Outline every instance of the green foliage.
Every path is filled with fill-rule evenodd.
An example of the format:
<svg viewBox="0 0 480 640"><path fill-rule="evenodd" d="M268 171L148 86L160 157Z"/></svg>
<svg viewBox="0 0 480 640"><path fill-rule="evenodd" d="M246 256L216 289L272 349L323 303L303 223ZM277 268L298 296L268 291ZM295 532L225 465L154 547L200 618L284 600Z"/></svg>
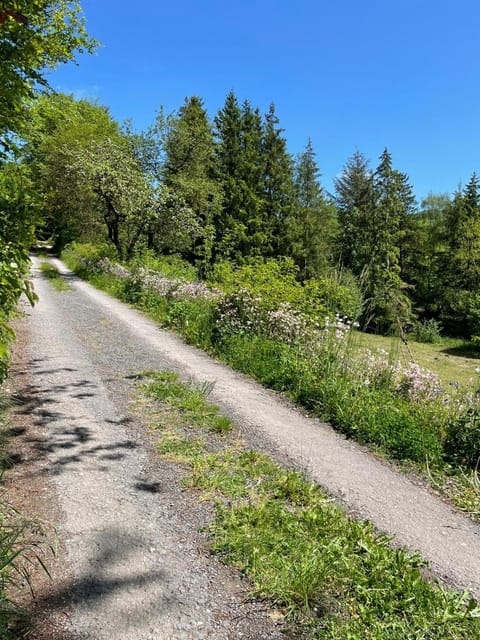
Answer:
<svg viewBox="0 0 480 640"><path fill-rule="evenodd" d="M213 302L204 300L181 300L173 300L168 306L168 310L165 316L165 324L170 327L178 331L191 343L203 349L211 350L213 346L214 320L216 316L215 304Z"/></svg>
<svg viewBox="0 0 480 640"><path fill-rule="evenodd" d="M69 268L81 277L87 278L98 272L98 264L102 258L106 257L112 259L115 257L115 249L110 245L106 244L79 243L73 242L64 249L61 256Z"/></svg>
<svg viewBox="0 0 480 640"><path fill-rule="evenodd" d="M220 262L215 265L210 279L213 284L228 293L234 293L240 289L245 289L255 298L261 298L261 304L264 309L275 310L287 303L293 308L305 314L317 322L323 323L325 315L338 313L355 319L361 311L361 295L354 279L345 273L331 273L315 279L306 280L302 283L298 280L299 268L290 257L265 260L252 260L240 267L228 262Z"/></svg>
<svg viewBox="0 0 480 640"><path fill-rule="evenodd" d="M151 250L139 250L130 263L134 267L143 267L160 273L167 278L174 278L187 281L194 281L198 279L198 275L197 271L193 265L180 257L179 255L160 255Z"/></svg>
<svg viewBox="0 0 480 640"><path fill-rule="evenodd" d="M344 266L350 268L356 277L360 277L365 303L362 322L365 327L370 325L378 332L389 332L408 322L411 316L411 304L405 292L406 286L401 277L402 263L402 251L407 217L413 212L415 201L406 175L393 168L390 153L385 149L380 158L380 162L375 172L371 175L366 159L358 152L348 162L341 177L335 182L341 227L339 245Z"/></svg>
<svg viewBox="0 0 480 640"><path fill-rule="evenodd" d="M32 209L28 189L29 184L24 171L12 163L5 163L0 160L0 383L5 379L9 358L8 344L14 339L14 335L8 324L9 319L15 311L18 300L23 293L32 305L36 298L28 278L29 262L28 248L33 239L33 233L35 221L35 215Z"/></svg>
<svg viewBox="0 0 480 640"><path fill-rule="evenodd" d="M447 242L447 212L451 204L449 196L445 194L439 195L430 194L423 200L420 212L409 216L405 239L402 260L402 273L405 280L410 286L409 291L415 311L422 317L439 319L439 313L448 281L447 268L448 247Z"/></svg>
<svg viewBox="0 0 480 640"><path fill-rule="evenodd" d="M11 135L21 133L27 118L26 102L33 97L38 86L46 86L45 72L73 59L77 53L91 52L97 43L87 35L79 1L55 0L4 0L0 6L2 17L7 9L24 16L25 20L19 21L10 16L1 24L0 39L0 63L2 70L2 81L0 91L0 144L7 150L12 149Z"/></svg>
<svg viewBox="0 0 480 640"><path fill-rule="evenodd" d="M311 140L309 140L305 149L298 157L295 166L295 191L296 203L295 210L288 225L288 239L289 245L288 254L292 256L299 267L302 279L318 277L326 272L331 264L336 231L336 210L332 203L326 200L319 182L319 172Z"/></svg>
<svg viewBox="0 0 480 640"><path fill-rule="evenodd" d="M23 137L26 143L22 148L24 163L28 169L34 194L42 209L41 235L52 239L56 250L61 250L65 245L74 240L94 241L104 236L103 225L96 198L91 185L72 159L85 154L90 147L106 139L118 140L120 135L117 125L104 107L63 94L40 96L31 106L28 126L24 128Z"/></svg>
<svg viewBox="0 0 480 640"><path fill-rule="evenodd" d="M422 638L430 640L464 640L480 637L477 603L467 595L448 591L422 577L423 561L419 556L390 546L390 538L377 532L370 523L351 519L316 485L296 471L287 470L266 455L243 447L236 439L236 433L214 439L192 415L190 409L180 409L180 416L171 416L170 401L180 408L185 395L191 394L191 387L182 385L175 374L161 372L153 375L154 382L147 384L147 392L162 403L154 409L163 431L159 444L159 451L169 459L189 467L184 484L196 490L203 489L207 498L215 499L217 506L216 518L209 527L213 548L224 560L237 566L250 578L254 595L269 600L289 620L291 633L300 637L330 640L403 640L407 638ZM172 418L176 428L169 431Z"/></svg>
<svg viewBox="0 0 480 640"><path fill-rule="evenodd" d="M253 260L242 266L238 266L226 261L215 264L210 281L227 293L232 293L242 288L247 289L252 295L261 297L266 309L276 309L283 301L296 305L302 295L302 285L297 281L298 269L291 258L265 260L261 259Z"/></svg>
<svg viewBox="0 0 480 640"><path fill-rule="evenodd" d="M434 404L415 405L392 394L385 388L368 387L361 382L358 375L345 373L341 365L341 354L334 352L334 345L318 362L312 362L310 356L297 347L284 344L264 337L245 335L234 335L225 338L218 350L227 363L274 389L287 392L291 397L333 424L338 430L360 442L374 444L396 459L407 459L423 462L427 459L439 465L443 460L442 441L444 431L444 419Z"/></svg>
<svg viewBox="0 0 480 640"><path fill-rule="evenodd" d="M379 448L393 458L431 464L440 468L448 458L455 465L470 465L477 454L473 445L479 431L476 421L472 421L464 411L470 400L446 396L436 376L413 365L399 369L390 362L361 355L352 342L354 336L340 318L324 320L326 327L321 330L292 307L281 305L286 290L302 311L315 317L328 301L324 289L314 281L301 284L294 278L298 268L290 261L248 264L235 269L228 263L218 263L216 272L217 280L229 293L225 296L210 292L201 284L165 278L162 274L144 272L154 286L142 286L142 267L139 261L131 274L124 270L103 273L98 271L98 261L105 253L89 245L81 247L82 259L74 256L71 263L90 277L95 284L146 311L159 322L178 331L191 343L214 353L239 370L258 379L264 384L286 393L293 399L332 424L347 436ZM254 293L236 287L247 284ZM346 300L350 305L355 298L346 296ZM340 296L335 289L336 305Z"/></svg>
<svg viewBox="0 0 480 640"><path fill-rule="evenodd" d="M72 169L88 183L95 197L108 233L108 238L117 251L120 260L131 258L137 244L150 225L155 222L156 214L152 191L141 169L125 141L107 139L92 143L87 149L75 150L72 154Z"/></svg>
<svg viewBox="0 0 480 640"><path fill-rule="evenodd" d="M151 380L144 386L147 394L162 402L168 413L177 412L184 422L199 428L221 433L229 431L233 425L226 416L221 415L217 406L207 402L208 396L214 385L199 385L182 383L178 374L171 372L161 372L150 376Z"/></svg>
<svg viewBox="0 0 480 640"><path fill-rule="evenodd" d="M450 288L446 288L443 294L443 298L441 310L441 318L448 332L461 337L469 338L473 335L480 335L480 293L477 291L472 291Z"/></svg>
<svg viewBox="0 0 480 640"><path fill-rule="evenodd" d="M264 192L263 227L266 243L262 253L266 257L290 255L289 236L288 230L295 212L294 166L292 157L287 152L286 140L283 136L283 130L279 126L279 121L272 103L264 119L263 151L265 160L263 188Z"/></svg>
<svg viewBox="0 0 480 640"><path fill-rule="evenodd" d="M480 411L477 398L477 404L459 416L452 419L448 424L444 446L447 460L458 466L462 465L477 470L480 463Z"/></svg>
<svg viewBox="0 0 480 640"><path fill-rule="evenodd" d="M437 320L430 318L431 319L416 322L413 327L413 333L414 339L418 342L434 344L441 341L441 324Z"/></svg>
<svg viewBox="0 0 480 640"><path fill-rule="evenodd" d="M51 264L47 262L41 262L40 268L42 273L49 281L54 288L59 291L67 291L72 290L70 286L61 276L57 268Z"/></svg>
<svg viewBox="0 0 480 640"><path fill-rule="evenodd" d="M214 145L212 129L201 99L194 96L186 99L172 123L168 132L165 144L166 155L163 173L166 186L174 192L189 207L198 226L198 235L190 250L181 252L190 260L197 263L204 272L211 262L215 229L213 223L221 206L222 191L214 178Z"/></svg>

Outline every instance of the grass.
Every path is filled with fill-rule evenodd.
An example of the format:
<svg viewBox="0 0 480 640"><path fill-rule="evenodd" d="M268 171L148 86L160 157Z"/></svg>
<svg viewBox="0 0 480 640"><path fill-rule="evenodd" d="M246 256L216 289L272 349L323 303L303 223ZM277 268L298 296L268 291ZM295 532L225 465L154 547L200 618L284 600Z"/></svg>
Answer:
<svg viewBox="0 0 480 640"><path fill-rule="evenodd" d="M412 359L422 367L430 370L436 373L445 386L452 384L457 384L467 389L471 387L473 382L478 381L479 377L477 369L480 365L480 352L468 348L468 346L463 340L443 338L440 343L420 343L410 340L407 348L399 338L386 337L377 335L355 332L353 343L356 349L383 349L404 362Z"/></svg>
<svg viewBox="0 0 480 640"><path fill-rule="evenodd" d="M55 266L54 266L48 262L42 262L40 266L41 271L43 275L47 278L52 286L58 291L70 291L72 288L65 280L61 275Z"/></svg>
<svg viewBox="0 0 480 640"><path fill-rule="evenodd" d="M293 633L312 640L421 640L474 640L480 638L480 612L468 595L446 590L438 584L427 581L422 575L423 561L419 556L391 546L391 539L378 533L371 524L350 518L316 485L299 472L284 468L267 455L248 449L238 441L235 426L231 424L219 435L214 423L204 416L220 416L219 408L207 409L207 393L194 386L182 383L176 374L159 372L144 387L144 392L155 404L161 431L159 450L168 459L186 466L185 485L216 499L216 517L209 527L212 548L223 560L240 568L250 578L253 595L268 600L283 613ZM176 413L176 424L167 426L173 408ZM194 411L190 401L194 397Z"/></svg>

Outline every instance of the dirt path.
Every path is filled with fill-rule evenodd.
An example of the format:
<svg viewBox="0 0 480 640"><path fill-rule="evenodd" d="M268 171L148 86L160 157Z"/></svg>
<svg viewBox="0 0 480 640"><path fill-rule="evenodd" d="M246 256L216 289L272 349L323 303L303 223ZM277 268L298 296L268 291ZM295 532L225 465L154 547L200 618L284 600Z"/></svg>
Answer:
<svg viewBox="0 0 480 640"><path fill-rule="evenodd" d="M237 575L208 555L204 537L196 532L208 516L205 509L177 487L174 470L156 457L144 428L136 423L131 407L133 375L143 370L169 368L180 372L183 376L215 382L212 399L239 422L251 444L303 467L355 514L373 521L379 529L395 535L398 543L419 551L430 561L433 572L451 585L469 589L480 598L480 529L448 508L443 502L319 422L304 417L284 401L159 328L143 316L70 275L61 262L54 264L69 277L73 291L56 293L35 269L35 285L41 301L21 324L29 342L16 370L18 380L23 379L23 410L32 418L43 439L37 446L39 459L46 468L58 500L60 517L59 532L65 543L69 571L60 602L71 601L69 627L82 637L114 640L232 638L280 638L282 630L272 622L267 609L244 602L245 593Z"/></svg>

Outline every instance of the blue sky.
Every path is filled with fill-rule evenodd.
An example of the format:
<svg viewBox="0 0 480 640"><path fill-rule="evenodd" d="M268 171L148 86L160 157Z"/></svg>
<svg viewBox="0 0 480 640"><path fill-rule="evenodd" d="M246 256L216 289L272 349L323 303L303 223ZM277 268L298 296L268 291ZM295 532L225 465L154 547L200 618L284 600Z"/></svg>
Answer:
<svg viewBox="0 0 480 640"><path fill-rule="evenodd" d="M325 188L331 191L333 178L339 174L348 157L358 148L375 164L385 145L391 151L395 168L407 173L419 200L431 190L435 193L450 192L467 182L473 171L480 171L480 40L479 36L480 6L477 0L404 0L400 2L365 0L244 0L235 3L224 0L180 0L170 3L148 0L138 3L121 0L83 0L89 33L103 43L94 56L80 56L78 66L66 65L49 76L55 89L94 99L109 107L116 120L130 119L138 130L151 124L161 104L168 112L178 108L186 96L201 95L211 116L222 106L227 93L233 88L240 100L247 98L264 113L274 101L291 153L302 151L308 137L312 137Z"/></svg>

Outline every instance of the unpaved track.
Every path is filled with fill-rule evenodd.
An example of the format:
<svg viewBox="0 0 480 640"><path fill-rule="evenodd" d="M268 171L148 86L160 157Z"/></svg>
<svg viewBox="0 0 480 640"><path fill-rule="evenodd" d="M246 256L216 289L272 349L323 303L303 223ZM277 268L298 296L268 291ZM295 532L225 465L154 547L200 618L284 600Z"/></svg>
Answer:
<svg viewBox="0 0 480 640"><path fill-rule="evenodd" d="M398 543L419 551L430 562L433 572L452 586L469 589L480 598L480 529L436 498L322 423L304 417L283 400L164 331L137 312L71 276L61 261L52 261L69 278L73 291L56 293L34 268L35 285L41 299L23 322L29 334L35 401L32 411L46 432L49 459L63 515L59 535L65 538L71 565L77 577L73 629L89 638L126 640L249 637L246 629L227 619L239 617L234 585L220 583L228 578L216 561L199 552L174 510L162 497L162 490L150 492L149 455L142 445L142 436L129 421L129 400L132 382L128 377L143 370L169 368L180 372L183 376L216 383L211 398L242 425L245 434L252 433L253 443L305 469L357 516L372 520L380 530L394 534ZM279 630L265 624L259 613L251 630L251 638L278 638Z"/></svg>

